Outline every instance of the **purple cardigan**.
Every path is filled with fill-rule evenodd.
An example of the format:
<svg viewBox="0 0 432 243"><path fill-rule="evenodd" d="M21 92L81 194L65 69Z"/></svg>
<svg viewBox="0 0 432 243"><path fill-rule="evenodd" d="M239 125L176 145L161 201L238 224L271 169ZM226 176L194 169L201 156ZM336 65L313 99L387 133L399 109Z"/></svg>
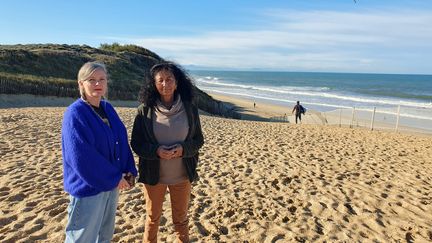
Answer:
<svg viewBox="0 0 432 243"><path fill-rule="evenodd" d="M66 191L73 196L80 198L95 195L104 191L110 191L117 187L123 173L131 172L135 177L137 174L134 159L128 143L127 130L111 104L103 100L99 103L103 108L108 118L111 127L108 127L89 105L85 103L82 99L78 99L68 107L64 115L62 127L62 149L64 176L64 186Z"/></svg>

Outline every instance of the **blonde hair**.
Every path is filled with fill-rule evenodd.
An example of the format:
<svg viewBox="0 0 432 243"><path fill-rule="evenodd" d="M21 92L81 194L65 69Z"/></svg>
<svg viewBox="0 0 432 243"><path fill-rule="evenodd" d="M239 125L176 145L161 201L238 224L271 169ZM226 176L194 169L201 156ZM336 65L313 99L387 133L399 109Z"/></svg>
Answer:
<svg viewBox="0 0 432 243"><path fill-rule="evenodd" d="M108 75L106 67L103 63L95 62L86 62L80 69L77 76L78 82L81 81L87 81L96 70L100 70L104 72L107 76L107 80L108 79ZM79 84L79 91L82 99L86 100L85 92L83 86ZM105 98L107 97L108 89L104 95L104 99Z"/></svg>

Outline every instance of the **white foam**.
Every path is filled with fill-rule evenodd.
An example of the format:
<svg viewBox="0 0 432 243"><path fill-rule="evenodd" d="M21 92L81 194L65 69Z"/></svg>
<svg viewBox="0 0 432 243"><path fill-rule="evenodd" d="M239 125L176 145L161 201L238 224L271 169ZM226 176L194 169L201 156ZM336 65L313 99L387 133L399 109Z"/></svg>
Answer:
<svg viewBox="0 0 432 243"><path fill-rule="evenodd" d="M373 106L374 105L384 105L397 106L397 105L414 107L421 108L432 108L432 103L420 102L404 100L400 100L384 98L377 98L361 96L352 96L333 93L328 92L330 89L327 87L307 87L285 86L280 87L277 89L273 88L275 87L245 85L222 82L211 77L206 77L206 79L215 81L207 81L201 78L197 81L207 84L224 87L236 88L268 92L278 94L284 94L296 96L306 96L311 97L326 98L349 101L369 104Z"/></svg>
<svg viewBox="0 0 432 243"><path fill-rule="evenodd" d="M205 91L213 92L218 93L225 94L231 96L240 96L249 98L266 100L279 102L286 103L290 105L296 102L296 100L285 99L279 98L269 97L258 95L247 94L238 92L229 92L221 90L209 89L204 88ZM352 106L339 105L333 104L320 103L312 102L307 102L303 101L302 104L309 105L325 107L330 107L340 109L352 109ZM414 114L406 113L410 110L406 110L405 113L401 112L399 116L404 117L411 118L415 119L428 120L432 121L432 116L428 116L427 114ZM385 114L393 115L397 115L396 108L394 112L388 109L385 109L380 107L377 112ZM373 105L368 107L356 107L355 109L359 111L364 111L373 112ZM428 110L430 114L432 114L432 110ZM419 111L418 109L415 110Z"/></svg>

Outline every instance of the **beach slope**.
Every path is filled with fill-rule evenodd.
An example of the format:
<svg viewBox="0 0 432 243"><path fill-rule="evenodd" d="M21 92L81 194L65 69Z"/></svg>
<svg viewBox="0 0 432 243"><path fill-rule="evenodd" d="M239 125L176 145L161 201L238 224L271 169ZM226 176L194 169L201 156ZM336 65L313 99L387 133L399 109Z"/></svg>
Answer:
<svg viewBox="0 0 432 243"><path fill-rule="evenodd" d="M202 124L205 137L205 144L201 151L199 168L200 180L193 185L190 209L190 233L193 242L303 242L307 241L348 242L432 242L432 137L313 125L232 120L207 116L202 116ZM63 191L60 134L62 116L65 108L12 108L0 110L0 242L60 242L64 240L64 230L67 215L68 195ZM134 189L121 193L113 242L140 242L144 230L145 202L139 183ZM162 218L159 237L160 242L170 242L174 241L169 198L167 195ZM130 133L136 108L117 108Z"/></svg>

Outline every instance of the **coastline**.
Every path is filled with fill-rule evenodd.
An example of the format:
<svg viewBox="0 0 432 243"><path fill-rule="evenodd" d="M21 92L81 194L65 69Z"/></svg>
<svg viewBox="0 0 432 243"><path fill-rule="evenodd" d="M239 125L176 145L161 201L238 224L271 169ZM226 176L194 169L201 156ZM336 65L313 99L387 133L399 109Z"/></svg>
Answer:
<svg viewBox="0 0 432 243"><path fill-rule="evenodd" d="M244 97L235 97L212 92L206 92L211 96L216 99L234 106L239 113L241 113L243 120L272 121L271 117L283 117L285 113L287 116L287 122L295 124L295 116L291 112L295 104L293 103L291 107L274 104L270 102L258 101ZM308 109L305 115L302 116L302 124L350 127L369 130L371 129L371 113L356 110L354 119L352 119L352 109L338 109L325 112L321 112L310 109ZM395 119L391 120L387 120L378 114L374 118L373 130L380 130L390 132L396 132L396 126ZM399 125L397 133L406 133L410 134L432 136L432 130L421 129L407 125ZM254 102L257 104L256 108L252 107Z"/></svg>
<svg viewBox="0 0 432 243"><path fill-rule="evenodd" d="M295 103L291 106L284 106L258 100L249 99L241 97L235 97L212 92L206 92L215 99L219 100L235 107L236 111L238 111L241 115L242 120L269 121L279 121L284 117L286 117L285 122L291 123L295 123L295 115L291 113ZM319 125L324 124L324 119L319 112L312 110L308 109L305 115L302 116L302 123L306 124L310 124ZM254 102L257 105L254 108Z"/></svg>

